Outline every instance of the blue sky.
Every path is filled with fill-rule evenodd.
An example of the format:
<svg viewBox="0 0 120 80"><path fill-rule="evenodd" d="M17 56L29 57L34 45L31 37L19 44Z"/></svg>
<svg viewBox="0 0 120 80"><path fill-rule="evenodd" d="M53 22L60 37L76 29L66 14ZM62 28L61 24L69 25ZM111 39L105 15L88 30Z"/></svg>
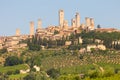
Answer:
<svg viewBox="0 0 120 80"><path fill-rule="evenodd" d="M13 35L15 34L15 30L18 28L20 29L22 34L29 34L29 23L30 21L34 21L35 23L35 27L37 27L37 21L39 18L42 19L42 26L45 27L49 26L50 25L58 25L58 11L59 9L63 9L65 13L65 19L67 19L69 23L70 26L71 22L71 18L73 18L76 12L79 12L81 17L81 23L85 23L85 17L90 17L94 18L95 22L95 25L100 24L102 28L103 27L112 27L120 29L120 0L0 0L0 36L5 35Z"/></svg>

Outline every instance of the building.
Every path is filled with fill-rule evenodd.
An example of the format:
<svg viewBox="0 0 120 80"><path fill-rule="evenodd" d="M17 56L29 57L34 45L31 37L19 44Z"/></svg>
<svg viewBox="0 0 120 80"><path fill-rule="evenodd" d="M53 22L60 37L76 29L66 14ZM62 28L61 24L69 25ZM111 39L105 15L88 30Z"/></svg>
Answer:
<svg viewBox="0 0 120 80"><path fill-rule="evenodd" d="M78 12L77 12L75 16L76 22L76 26L77 28L80 27L80 16Z"/></svg>
<svg viewBox="0 0 120 80"><path fill-rule="evenodd" d="M59 10L59 25L61 29L63 28L64 20L64 11L63 10Z"/></svg>
<svg viewBox="0 0 120 80"><path fill-rule="evenodd" d="M106 49L105 45L101 44L99 45L87 45L86 50L88 51L86 52L91 52L91 49L97 49L102 50L106 50Z"/></svg>
<svg viewBox="0 0 120 80"><path fill-rule="evenodd" d="M30 23L30 36L31 38L34 34L34 22L32 20Z"/></svg>

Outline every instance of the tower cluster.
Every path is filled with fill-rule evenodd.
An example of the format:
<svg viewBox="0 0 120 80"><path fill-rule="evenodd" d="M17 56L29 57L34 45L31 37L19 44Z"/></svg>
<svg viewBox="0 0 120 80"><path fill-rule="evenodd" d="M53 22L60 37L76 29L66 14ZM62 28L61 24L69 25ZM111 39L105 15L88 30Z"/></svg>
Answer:
<svg viewBox="0 0 120 80"><path fill-rule="evenodd" d="M71 24L69 27L68 22L69 21L64 18L64 10L59 10L58 14L59 14L58 18L59 16L59 25L57 26L50 26L46 28L42 28L42 20L40 19L38 19L36 32L34 32L34 23L32 20L30 23L30 37L34 35L38 37L39 38L44 38L51 39L49 38L54 39L59 39L63 37L64 35L64 37L68 36L72 33L76 32L80 32L80 30L87 30L85 29L90 30L94 30L94 19L92 18L86 17L85 20L85 24L81 24L80 19L81 21L80 15L77 11L74 17L74 18L71 19ZM16 35L18 35L17 33Z"/></svg>
<svg viewBox="0 0 120 80"><path fill-rule="evenodd" d="M71 19L71 27L76 28L80 28L85 29L94 30L94 19L92 18L86 17L85 20L86 21L85 24L81 24L80 21L80 14L77 12L76 11L75 18ZM68 21L66 20L64 20L64 12L65 11L61 10L59 12L59 26L61 29L65 29L68 28ZM66 24L66 25L65 26L65 24Z"/></svg>

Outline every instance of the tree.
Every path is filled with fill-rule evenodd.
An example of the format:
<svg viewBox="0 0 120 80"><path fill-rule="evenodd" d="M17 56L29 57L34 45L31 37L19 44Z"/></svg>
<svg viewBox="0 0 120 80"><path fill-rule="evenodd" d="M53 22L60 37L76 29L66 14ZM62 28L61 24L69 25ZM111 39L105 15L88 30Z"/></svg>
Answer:
<svg viewBox="0 0 120 80"><path fill-rule="evenodd" d="M100 23L99 25L98 23L97 28L101 28Z"/></svg>
<svg viewBox="0 0 120 80"><path fill-rule="evenodd" d="M56 78L60 75L60 72L57 70L53 68L49 69L47 72L47 74L51 76L49 77Z"/></svg>
<svg viewBox="0 0 120 80"><path fill-rule="evenodd" d="M6 50L8 49L4 48L0 50L0 53L4 53L8 51Z"/></svg>
<svg viewBox="0 0 120 80"><path fill-rule="evenodd" d="M15 56L10 56L8 57L7 57L5 61L4 66L12 66L16 65L24 63L22 62L24 61Z"/></svg>

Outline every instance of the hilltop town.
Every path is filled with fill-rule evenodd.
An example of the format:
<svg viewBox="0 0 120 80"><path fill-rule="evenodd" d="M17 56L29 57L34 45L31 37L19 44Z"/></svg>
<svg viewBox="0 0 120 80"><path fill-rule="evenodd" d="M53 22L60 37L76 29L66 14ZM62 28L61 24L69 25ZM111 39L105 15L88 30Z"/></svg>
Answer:
<svg viewBox="0 0 120 80"><path fill-rule="evenodd" d="M1 36L0 39L0 80L107 80L109 79L114 80L119 80L120 75L120 35L120 30L113 28L102 28L99 24L96 29L95 25L94 18L86 17L84 23L81 23L81 19L80 15L77 11L75 15L71 20L71 25L69 25L68 20L64 19L64 10L60 10L58 11L59 17L58 15L59 21L58 19L59 24L55 26L50 25L46 28L45 29L42 25L42 20L38 18L37 27L35 30L35 26L34 21L31 21L29 26L30 32L29 34L24 35L20 33L20 29L16 29L16 34L11 36Z"/></svg>
<svg viewBox="0 0 120 80"><path fill-rule="evenodd" d="M48 40L59 40L63 38L63 37L67 37L71 35L72 34L77 33L81 33L83 31L88 31L86 32L90 31L105 32L119 32L119 30L112 28L95 28L95 25L94 18L92 18L86 17L85 19L85 23L81 23L80 20L81 20L80 15L77 11L74 17L74 18L71 19L71 25L68 25L68 20L65 20L64 17L64 10L59 10L58 15L59 13L59 25L55 26L48 26L47 28L43 28L42 25L42 21L43 20L39 19L38 18L37 29L35 29L34 22L35 21L31 21L30 24L30 32L28 36L27 34L25 35L20 34L20 29L16 29L16 34L12 36L8 36L0 37L0 49L7 48L8 53L9 51L13 51L19 48L22 48L27 46L27 44L23 43L19 43L23 40L29 39L33 37L34 36L38 38L36 39L42 38L42 39L46 38ZM70 41L66 41L66 44L64 45L70 45L71 43ZM80 36L79 41L82 45L82 39Z"/></svg>

